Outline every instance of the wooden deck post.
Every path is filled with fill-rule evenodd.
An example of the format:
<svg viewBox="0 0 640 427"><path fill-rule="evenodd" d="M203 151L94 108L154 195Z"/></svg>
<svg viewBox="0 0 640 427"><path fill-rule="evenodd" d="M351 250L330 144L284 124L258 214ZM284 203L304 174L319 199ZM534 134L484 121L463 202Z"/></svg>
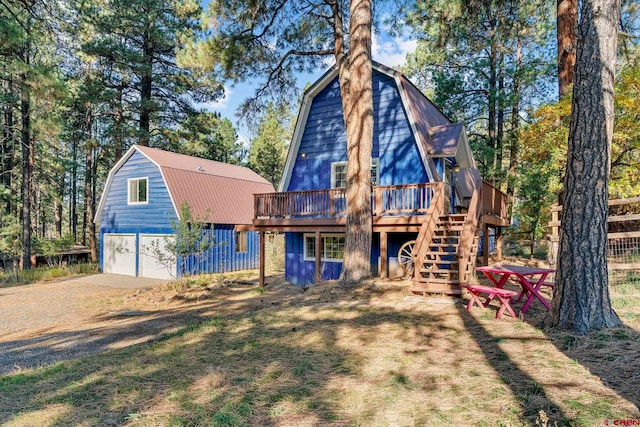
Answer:
<svg viewBox="0 0 640 427"><path fill-rule="evenodd" d="M483 234L483 265L485 266L489 265L489 227L488 225L484 225Z"/></svg>
<svg viewBox="0 0 640 427"><path fill-rule="evenodd" d="M497 228L496 247L497 251L496 255L497 261L502 261L502 246L503 240L502 227L498 226Z"/></svg>
<svg viewBox="0 0 640 427"><path fill-rule="evenodd" d="M322 280L321 267L321 235L320 231L316 231L315 234L315 282L317 283Z"/></svg>
<svg viewBox="0 0 640 427"><path fill-rule="evenodd" d="M260 230L259 235L259 281L260 287L265 287L265 232Z"/></svg>
<svg viewBox="0 0 640 427"><path fill-rule="evenodd" d="M380 275L381 279L386 279L388 276L388 267L387 262L388 258L387 249L387 231L382 231L379 233L380 237Z"/></svg>

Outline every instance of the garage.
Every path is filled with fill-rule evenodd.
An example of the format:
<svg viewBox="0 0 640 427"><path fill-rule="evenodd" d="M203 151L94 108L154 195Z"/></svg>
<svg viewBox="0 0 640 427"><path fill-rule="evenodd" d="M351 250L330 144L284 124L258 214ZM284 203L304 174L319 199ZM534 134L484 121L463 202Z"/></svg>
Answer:
<svg viewBox="0 0 640 427"><path fill-rule="evenodd" d="M104 252L103 271L106 273L119 274L132 276L136 276L136 238L135 234L104 234Z"/></svg>
<svg viewBox="0 0 640 427"><path fill-rule="evenodd" d="M139 276L148 278L167 279L167 280L174 279L176 275L176 267L175 256L170 253L166 247L173 237L172 235L164 234L140 234L139 238L140 246L140 263Z"/></svg>

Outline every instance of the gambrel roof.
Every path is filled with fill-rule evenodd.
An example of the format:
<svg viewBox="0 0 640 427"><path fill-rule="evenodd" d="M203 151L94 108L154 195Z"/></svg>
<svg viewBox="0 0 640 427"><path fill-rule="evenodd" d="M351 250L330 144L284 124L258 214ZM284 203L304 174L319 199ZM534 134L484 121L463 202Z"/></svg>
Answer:
<svg viewBox="0 0 640 427"><path fill-rule="evenodd" d="M95 216L99 220L114 175L135 152L139 152L153 163L159 167L177 215L179 215L179 208L184 202L190 206L193 217L202 220L207 217L207 222L219 224L251 224L254 213L253 194L275 192L272 184L248 168L137 145L133 145L110 171L100 203Z"/></svg>
<svg viewBox="0 0 640 427"><path fill-rule="evenodd" d="M456 157L456 163L463 167L476 167L469 145L463 123L453 123L403 74L379 63L373 61L373 69L393 79L400 95L403 107L406 113L424 165L430 180L435 182L440 180L432 158L438 157ZM338 77L338 70L335 65L305 91L293 136L289 149L282 179L278 191L285 191L288 187L295 162L313 100L319 93Z"/></svg>

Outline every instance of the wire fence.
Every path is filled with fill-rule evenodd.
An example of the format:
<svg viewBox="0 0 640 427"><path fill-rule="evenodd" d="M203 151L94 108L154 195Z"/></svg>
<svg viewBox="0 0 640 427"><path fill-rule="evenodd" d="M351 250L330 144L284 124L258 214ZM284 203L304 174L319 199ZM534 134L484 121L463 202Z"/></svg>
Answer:
<svg viewBox="0 0 640 427"><path fill-rule="evenodd" d="M609 226L607 256L610 286L630 285L634 287L640 287L640 230L640 196L635 198L610 200L609 205L610 211L608 220ZM558 250L561 206L553 206L552 211L552 220L549 224L552 232L549 238L549 261L552 266L556 265Z"/></svg>
<svg viewBox="0 0 640 427"><path fill-rule="evenodd" d="M607 259L609 267L609 284L612 286L627 284L634 285L640 285L640 232L625 232L621 233L610 233L608 236L608 255Z"/></svg>
<svg viewBox="0 0 640 427"><path fill-rule="evenodd" d="M267 233L265 236L265 270L270 273L275 273L284 271L285 263L285 235L282 233Z"/></svg>

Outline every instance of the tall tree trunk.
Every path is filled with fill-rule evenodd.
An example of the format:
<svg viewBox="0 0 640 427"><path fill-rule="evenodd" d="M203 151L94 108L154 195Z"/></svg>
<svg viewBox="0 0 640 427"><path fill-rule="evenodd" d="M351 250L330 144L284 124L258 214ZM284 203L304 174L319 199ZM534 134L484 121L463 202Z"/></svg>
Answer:
<svg viewBox="0 0 640 427"><path fill-rule="evenodd" d="M77 140L74 138L72 142L72 160L71 177L70 184L71 182L70 219L70 230L73 237L73 241L76 242L78 241L77 229L78 218L77 211L77 175L78 161L77 150L78 152Z"/></svg>
<svg viewBox="0 0 640 427"><path fill-rule="evenodd" d="M94 199L93 184L94 158L93 154L95 148L93 140L91 137L91 131L89 130L86 150L85 179L85 214L87 230L87 234L90 251L91 259L93 263L97 262L96 232L96 228L94 220ZM92 115L90 107L86 115L88 116ZM91 129L90 125L87 129Z"/></svg>
<svg viewBox="0 0 640 427"><path fill-rule="evenodd" d="M146 22L145 31L143 37L143 57L141 83L141 97L139 127L139 137L138 144L148 147L150 139L151 96L152 92L153 66L153 51L151 44L150 23Z"/></svg>
<svg viewBox="0 0 640 427"><path fill-rule="evenodd" d="M31 184L32 178L31 159L33 148L33 141L31 135L30 112L31 114L30 97L26 72L21 73L21 116L22 176L21 188L22 210L22 230L21 234L22 246L22 269L29 269L31 266ZM29 46L25 47L25 58L28 64Z"/></svg>
<svg viewBox="0 0 640 427"><path fill-rule="evenodd" d="M496 125L497 129L496 134L496 163L497 171L501 181L503 178L502 172L503 152L504 128L505 107L504 84L504 72L501 60L498 80L497 101L497 121Z"/></svg>
<svg viewBox="0 0 640 427"><path fill-rule="evenodd" d="M578 22L578 0L557 0L557 18L558 84L559 96L562 97L566 94L568 87L574 82L574 71L576 60L576 48L577 38L576 29Z"/></svg>
<svg viewBox="0 0 640 427"><path fill-rule="evenodd" d="M116 162L123 156L124 145L122 131L123 110L122 106L123 100L123 83L117 88L117 100L115 108L114 119L114 136L115 154L115 158Z"/></svg>
<svg viewBox="0 0 640 427"><path fill-rule="evenodd" d="M373 134L373 109L371 43L372 5L370 0L350 0L350 50L348 60L337 57L338 63L341 67L340 78L343 103L343 114L346 126L347 142L346 230L346 238L343 265L340 281L344 283L355 283L369 276L371 269L370 265L372 234L371 203L370 199L371 185L371 161Z"/></svg>
<svg viewBox="0 0 640 427"><path fill-rule="evenodd" d="M496 166L496 150L497 146L496 142L497 102L497 53L494 41L490 46L490 64L488 84L488 126L489 146L493 149L491 153L492 157L489 163L490 168L495 170ZM492 176L492 181L495 181Z"/></svg>
<svg viewBox="0 0 640 427"><path fill-rule="evenodd" d="M513 81L511 121L509 166L507 176L507 188L506 193L508 197L509 207L509 217L511 218L513 214L515 195L515 191L518 162L519 140L519 132L520 118L519 114L520 104L520 76L522 61L522 39L518 33L518 38L516 51L515 66Z"/></svg>
<svg viewBox="0 0 640 427"><path fill-rule="evenodd" d="M567 162L561 223L559 259L555 293L550 314L550 324L560 329L567 329L579 334L598 329L617 326L622 323L611 307L608 285L607 252L608 185L610 174L610 154L613 131L614 107L614 80L617 49L617 31L620 13L620 0L586 0L582 5L579 33Z"/></svg>
<svg viewBox="0 0 640 427"><path fill-rule="evenodd" d="M15 136L14 131L14 105L12 101L6 105L3 117L4 121L1 160L2 166L0 170L1 179L0 182L4 185L6 189L12 192L12 187L14 160L14 153L15 147L14 140ZM8 197L3 211L8 215L12 214L13 197ZM6 83L6 93L11 97L13 93L13 86L12 77L9 75Z"/></svg>
<svg viewBox="0 0 640 427"><path fill-rule="evenodd" d="M66 175L65 168L61 168L58 174L58 177L55 188L56 188L56 192L53 196L54 221L55 233L58 238L62 238L62 226L63 204L64 197L65 191L65 181ZM65 157L63 148L59 150L56 150L59 159L63 159Z"/></svg>

